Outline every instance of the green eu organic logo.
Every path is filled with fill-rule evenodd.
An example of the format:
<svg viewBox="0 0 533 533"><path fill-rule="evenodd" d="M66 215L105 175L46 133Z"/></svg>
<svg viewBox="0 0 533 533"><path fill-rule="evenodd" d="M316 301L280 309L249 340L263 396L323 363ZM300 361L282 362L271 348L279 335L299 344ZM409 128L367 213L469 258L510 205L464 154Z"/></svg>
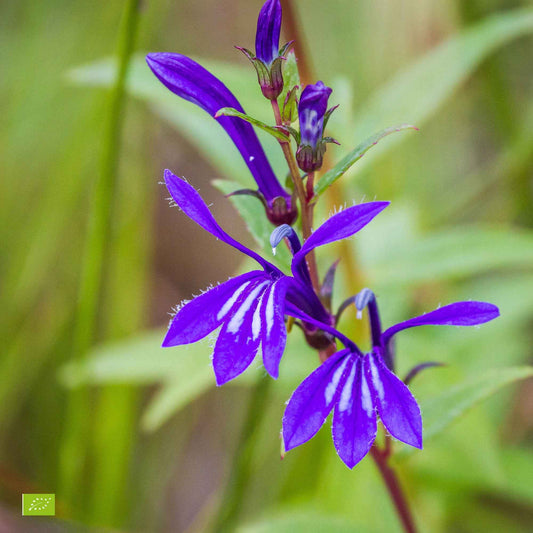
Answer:
<svg viewBox="0 0 533 533"><path fill-rule="evenodd" d="M22 494L22 516L55 516L55 494Z"/></svg>

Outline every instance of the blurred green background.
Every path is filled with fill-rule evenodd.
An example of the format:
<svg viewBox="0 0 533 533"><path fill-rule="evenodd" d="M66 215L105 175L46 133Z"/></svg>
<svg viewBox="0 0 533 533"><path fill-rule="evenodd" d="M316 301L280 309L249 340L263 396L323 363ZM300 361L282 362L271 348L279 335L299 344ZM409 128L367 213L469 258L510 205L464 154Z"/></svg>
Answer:
<svg viewBox="0 0 533 533"><path fill-rule="evenodd" d="M0 529L7 531L206 531L222 500L245 421L249 392L266 378L258 363L233 385L215 389L206 342L186 349L159 349L171 307L243 267L242 258L169 208L161 181L164 167L188 178L209 202L221 224L250 245L255 242L232 205L211 184L215 179L224 191L253 182L224 133L205 114L161 88L142 60L147 51L176 51L198 58L232 88L250 114L270 121L268 103L261 98L252 68L232 45L253 46L257 14L262 2L147 0L141 3L126 98L120 111L122 136L106 167L115 54L127 2L3 0L0 4L0 200L0 286L2 351L0 361ZM387 137L343 177L325 198L318 221L339 203L368 199L393 200L393 206L347 246L358 275L342 264L335 299L368 285L377 292L385 325L460 299L483 299L501 306L501 318L476 330L429 328L403 333L398 343L400 376L418 362L437 359L448 366L425 371L411 386L422 405L426 436L423 453L399 448L395 461L422 532L532 531L533 527L533 385L527 365L532 362L533 262L533 109L531 72L533 13L526 1L484 0L293 1L316 77L335 88L330 102L342 104L331 120L331 132L343 145L328 149L333 163L377 130L407 121L421 128ZM291 391L317 363L295 333L282 366L281 379L269 388L268 406L253 433L249 480L243 489L236 528L243 531L340 531L369 532L398 531L400 527L376 469L368 457L351 472L337 459L327 427L311 442L279 459L281 415ZM102 263L103 281L95 327L86 332L92 349L79 350L79 290L88 223L94 210L94 188L104 167L116 181L104 234L109 237ZM19 517L22 492L56 493L57 519ZM268 228L256 222L254 200L238 201L266 255ZM286 173L276 142L261 137L279 177ZM341 324L366 346L365 332L348 313ZM338 257L339 249L331 246L319 257L322 270Z"/></svg>

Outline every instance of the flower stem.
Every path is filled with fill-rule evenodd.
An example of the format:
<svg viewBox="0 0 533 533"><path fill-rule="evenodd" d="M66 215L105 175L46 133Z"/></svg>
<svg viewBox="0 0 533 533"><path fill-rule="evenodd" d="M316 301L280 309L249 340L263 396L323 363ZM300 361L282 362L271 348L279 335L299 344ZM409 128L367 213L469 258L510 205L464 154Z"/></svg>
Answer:
<svg viewBox="0 0 533 533"><path fill-rule="evenodd" d="M82 260L82 266L72 350L73 357L82 360L97 337L98 315L105 270L107 252L111 236L113 199L117 178L121 132L124 115L124 100L126 76L133 49L139 11L139 0L127 0L125 4L122 27L118 45L118 67L116 79L110 97L100 171L94 186L91 210ZM74 506L80 505L79 491L85 467L91 410L89 391L83 387L71 392L68 399L65 423L60 455L59 492L68 503Z"/></svg>
<svg viewBox="0 0 533 533"><path fill-rule="evenodd" d="M388 462L391 453L390 442L390 437L386 435L386 444L383 450L379 449L375 443L370 450L370 452L376 464L383 479L404 529L406 533L416 533L417 531L412 514L405 495L395 472Z"/></svg>
<svg viewBox="0 0 533 533"><path fill-rule="evenodd" d="M263 377L254 387L248 406L246 416L238 443L238 446L231 464L229 475L212 530L213 533L221 533L235 530L235 524L241 511L244 497L250 481L252 470L251 470L253 454L256 447L258 432L267 410L267 406L272 380L268 377Z"/></svg>
<svg viewBox="0 0 533 533"><path fill-rule="evenodd" d="M309 201L292 148L290 141L281 141L280 139L279 143L287 162L292 180L300 203L302 230L304 240L308 239L312 232L312 216L313 208L309 205ZM318 272L314 250L312 250L306 258L313 287L318 294L320 287L319 283ZM281 127L282 123L278 101L272 100L271 102L275 118L276 124Z"/></svg>

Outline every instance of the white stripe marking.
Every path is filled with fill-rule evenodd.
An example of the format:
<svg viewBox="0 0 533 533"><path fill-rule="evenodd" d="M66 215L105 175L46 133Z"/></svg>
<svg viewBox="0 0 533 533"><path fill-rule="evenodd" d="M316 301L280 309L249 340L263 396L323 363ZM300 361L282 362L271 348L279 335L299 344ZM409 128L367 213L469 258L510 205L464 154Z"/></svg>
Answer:
<svg viewBox="0 0 533 533"><path fill-rule="evenodd" d="M337 388L339 382L341 378L345 368L348 362L348 357L339 368L335 372L330 382L327 386L325 392L325 399L327 404L331 403L332 400Z"/></svg>
<svg viewBox="0 0 533 533"><path fill-rule="evenodd" d="M221 320L229 311L236 301L248 285L250 285L251 281L247 281L247 282L240 286L234 293L226 302L217 315L217 320Z"/></svg>
<svg viewBox="0 0 533 533"><path fill-rule="evenodd" d="M233 316L228 324L227 329L228 333L235 333L239 330L243 323L245 314L250 308L253 302L266 284L267 285L270 282L266 281L257 286L257 287L250 292L242 304Z"/></svg>
<svg viewBox="0 0 533 533"><path fill-rule="evenodd" d="M352 389L356 371L358 363L357 362L353 362L352 368L345 384L342 391L339 403L339 411L343 412L348 409L351 405L352 393Z"/></svg>

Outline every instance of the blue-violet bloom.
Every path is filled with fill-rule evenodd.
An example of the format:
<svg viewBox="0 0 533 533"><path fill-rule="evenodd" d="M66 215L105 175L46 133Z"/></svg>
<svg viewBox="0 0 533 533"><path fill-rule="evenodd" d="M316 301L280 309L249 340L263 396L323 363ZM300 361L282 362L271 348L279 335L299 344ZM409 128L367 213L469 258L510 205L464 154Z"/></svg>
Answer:
<svg viewBox="0 0 533 533"><path fill-rule="evenodd" d="M327 142L337 142L333 139L329 138L323 138L323 131L329 117L335 108L327 109L328 101L332 89L326 86L322 81L318 81L315 85L307 85L303 91L298 106L298 112L300 131L299 146L297 150L296 156L299 167L306 172L310 172L321 168L325 151Z"/></svg>
<svg viewBox="0 0 533 533"><path fill-rule="evenodd" d="M361 229L387 206L388 202L372 202L355 206L335 215L315 231L302 247L292 238L295 251L292 263L293 276L287 276L274 265L234 239L221 228L196 190L184 180L165 170L165 182L173 200L186 215L211 234L255 260L263 268L233 278L207 291L181 307L173 319L163 343L163 347L195 343L222 325L213 353L213 364L217 385L223 384L239 375L251 364L261 343L265 369L274 378L278 378L279 366L286 342L285 313L306 319L309 324L314 320L327 329L330 316L312 289L304 256L317 247L352 235Z"/></svg>
<svg viewBox="0 0 533 533"><path fill-rule="evenodd" d="M282 14L281 4L279 0L267 0L260 10L257 25L255 48L257 50L255 55L248 49L241 47L236 47L240 50L247 56L256 70L262 93L268 100L276 100L281 93L283 89L284 82L282 74L282 63L285 54L292 43L288 43L279 50L279 44Z"/></svg>
<svg viewBox="0 0 533 533"><path fill-rule="evenodd" d="M386 365L383 348L397 332L416 326L429 325L446 325L471 326L485 323L499 316L498 307L484 302L457 302L393 326L382 333L379 324L374 320L372 326L373 347L370 353L364 354L352 343L345 343L346 348L335 353L303 381L291 396L283 418L283 434L285 449L290 450L312 438L322 426L330 412L334 410L332 432L335 448L340 457L349 468L353 468L368 452L373 444L377 433L377 413L388 432L397 439L416 448L422 449L422 422L419 406L408 388Z"/></svg>
<svg viewBox="0 0 533 533"><path fill-rule="evenodd" d="M153 53L147 55L146 61L157 78L171 91L182 98L196 104L214 117L221 108L232 107L242 113L246 112L233 94L221 81L199 64L184 55L172 53ZM275 175L256 134L251 124L239 118L222 116L216 119L228 134L239 151L257 184L260 193L264 199L269 220L276 225L284 223L291 224L297 219L297 208L289 193L283 189Z"/></svg>

